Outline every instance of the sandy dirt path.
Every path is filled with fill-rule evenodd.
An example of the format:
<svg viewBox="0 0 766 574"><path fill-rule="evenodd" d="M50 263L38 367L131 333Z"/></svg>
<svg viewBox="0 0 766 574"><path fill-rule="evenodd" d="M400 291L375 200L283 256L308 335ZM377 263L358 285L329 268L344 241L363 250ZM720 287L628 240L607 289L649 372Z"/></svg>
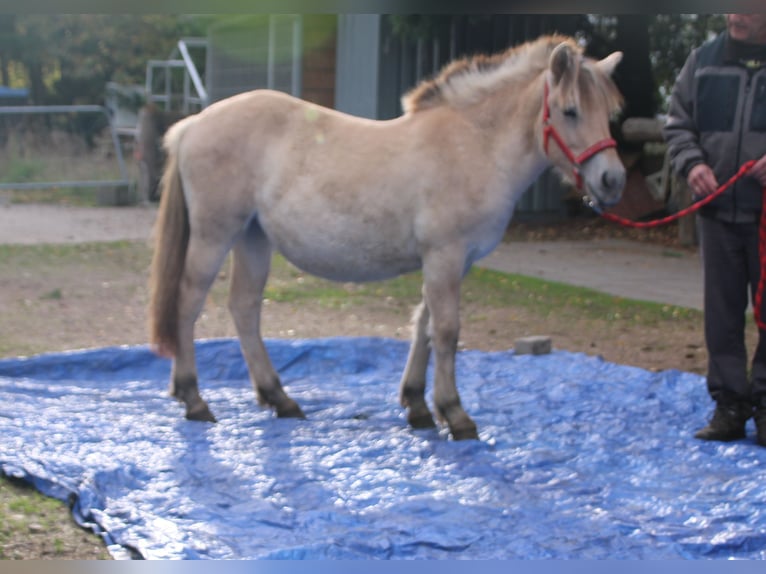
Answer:
<svg viewBox="0 0 766 574"><path fill-rule="evenodd" d="M156 215L156 206L121 207L113 208L66 207L42 204L0 204L0 244L74 243L121 240L148 240Z"/></svg>

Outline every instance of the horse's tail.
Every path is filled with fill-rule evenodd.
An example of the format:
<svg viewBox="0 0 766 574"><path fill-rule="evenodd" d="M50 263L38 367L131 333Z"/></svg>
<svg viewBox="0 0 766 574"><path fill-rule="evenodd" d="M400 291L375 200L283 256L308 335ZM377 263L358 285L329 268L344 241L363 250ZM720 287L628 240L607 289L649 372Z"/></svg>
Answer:
<svg viewBox="0 0 766 574"><path fill-rule="evenodd" d="M156 353L163 356L174 357L178 349L179 293L189 239L189 218L178 161L180 143L183 133L190 123L189 118L171 126L164 138L164 144L167 154L167 159L161 182L161 199L154 231L154 250L149 282L149 320L150 344Z"/></svg>

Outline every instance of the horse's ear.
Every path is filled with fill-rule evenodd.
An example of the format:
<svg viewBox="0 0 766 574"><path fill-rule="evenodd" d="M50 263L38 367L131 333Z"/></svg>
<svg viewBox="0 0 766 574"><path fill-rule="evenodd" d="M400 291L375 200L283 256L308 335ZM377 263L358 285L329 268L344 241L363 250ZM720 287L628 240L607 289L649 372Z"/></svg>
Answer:
<svg viewBox="0 0 766 574"><path fill-rule="evenodd" d="M623 55L623 53L619 51L613 53L601 60L596 63L596 64L602 71L608 75L612 75L617 66L621 62Z"/></svg>
<svg viewBox="0 0 766 574"><path fill-rule="evenodd" d="M563 42L555 47L551 54L549 66L552 74L553 84L558 85L562 80L572 78L576 71L576 65L579 54L571 44L567 42Z"/></svg>

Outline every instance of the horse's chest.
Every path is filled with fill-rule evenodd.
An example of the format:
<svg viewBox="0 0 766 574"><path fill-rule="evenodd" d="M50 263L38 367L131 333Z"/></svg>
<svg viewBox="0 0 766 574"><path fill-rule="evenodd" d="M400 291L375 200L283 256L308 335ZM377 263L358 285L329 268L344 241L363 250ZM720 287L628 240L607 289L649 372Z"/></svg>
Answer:
<svg viewBox="0 0 766 574"><path fill-rule="evenodd" d="M479 225L474 226L466 235L466 243L468 250L468 259L467 263L470 265L489 254L499 243L502 239L504 235L513 212L513 205L501 205L488 212Z"/></svg>

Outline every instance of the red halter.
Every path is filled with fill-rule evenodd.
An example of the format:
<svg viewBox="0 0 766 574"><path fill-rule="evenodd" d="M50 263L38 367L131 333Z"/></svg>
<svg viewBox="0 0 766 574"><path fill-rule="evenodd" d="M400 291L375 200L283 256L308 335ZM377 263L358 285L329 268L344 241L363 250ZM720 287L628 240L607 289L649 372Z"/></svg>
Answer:
<svg viewBox="0 0 766 574"><path fill-rule="evenodd" d="M607 138L596 143L587 148L579 155L575 157L574 153L564 141L554 126L550 124L549 89L548 83L546 80L544 84L543 120L543 145L546 155L548 155L548 150L549 138L552 136L555 141L573 166L572 171L576 181L577 190L582 190L583 184L583 180L580 171L580 167L589 159L598 153L608 148L616 148L617 144L615 140L611 138Z"/></svg>

